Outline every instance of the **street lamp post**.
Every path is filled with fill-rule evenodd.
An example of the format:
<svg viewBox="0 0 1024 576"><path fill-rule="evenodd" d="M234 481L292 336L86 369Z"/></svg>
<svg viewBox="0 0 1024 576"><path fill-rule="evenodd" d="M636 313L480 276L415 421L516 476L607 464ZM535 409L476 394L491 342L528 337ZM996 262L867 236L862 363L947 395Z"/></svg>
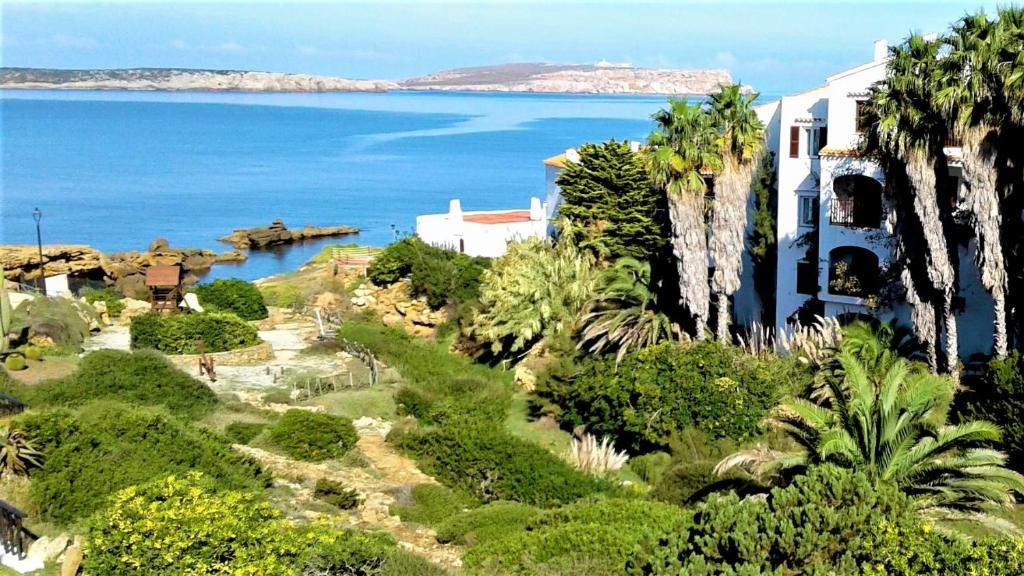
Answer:
<svg viewBox="0 0 1024 576"><path fill-rule="evenodd" d="M43 296L46 296L46 288L45 281L44 264L42 248L40 223L42 214L37 206L32 212L33 218L36 224L37 234L37 241L40 267L39 272L39 282Z"/></svg>

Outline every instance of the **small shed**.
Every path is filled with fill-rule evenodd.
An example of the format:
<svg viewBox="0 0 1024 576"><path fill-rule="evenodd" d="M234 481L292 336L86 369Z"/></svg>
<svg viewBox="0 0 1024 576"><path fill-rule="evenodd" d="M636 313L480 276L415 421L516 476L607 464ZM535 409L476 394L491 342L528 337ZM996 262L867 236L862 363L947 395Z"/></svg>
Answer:
<svg viewBox="0 0 1024 576"><path fill-rule="evenodd" d="M151 311L177 311L178 302L183 293L182 278L182 268L178 265L168 265L166 266L151 266L146 271L146 279L145 283L150 292Z"/></svg>

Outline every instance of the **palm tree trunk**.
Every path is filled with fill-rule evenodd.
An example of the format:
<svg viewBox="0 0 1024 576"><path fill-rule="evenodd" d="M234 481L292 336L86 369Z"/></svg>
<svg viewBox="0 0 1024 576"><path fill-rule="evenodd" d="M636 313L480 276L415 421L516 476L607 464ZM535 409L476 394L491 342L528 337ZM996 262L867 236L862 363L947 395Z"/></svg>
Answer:
<svg viewBox="0 0 1024 576"><path fill-rule="evenodd" d="M691 194L671 194L669 198L669 214L672 225L672 245L678 268L680 287L680 302L693 318L696 339L704 340L709 308L707 240L704 218L704 200L702 196Z"/></svg>
<svg viewBox="0 0 1024 576"><path fill-rule="evenodd" d="M924 346L928 365L932 373L938 373L938 362L936 346L936 308L922 299L915 285L909 268L904 268L902 275L902 281L907 290L907 300L911 307L911 321L916 337Z"/></svg>
<svg viewBox="0 0 1024 576"><path fill-rule="evenodd" d="M1001 221L1000 202L997 186L998 171L995 150L984 140L992 131L986 126L980 126L969 130L964 134L961 151L963 174L970 190L967 200L973 226L977 239L976 264L980 274L982 284L992 296L994 305L993 330L993 355L1004 358L1007 352L1007 324L1005 298L1007 281L1006 267L1000 236Z"/></svg>
<svg viewBox="0 0 1024 576"><path fill-rule="evenodd" d="M929 280L936 293L941 296L941 303L943 314L943 326L945 334L945 362L947 371L954 374L957 370L958 356L958 343L956 318L951 306L955 288L955 274L949 254L937 197L935 166L935 158L920 150L913 150L907 155L906 170L913 193L914 210L922 225L923 236L927 252L924 256Z"/></svg>
<svg viewBox="0 0 1024 576"><path fill-rule="evenodd" d="M727 158L725 168L716 181L714 202L712 206L710 254L715 266L711 281L711 289L715 294L718 311L716 327L716 336L719 342L729 343L729 327L730 319L728 297L739 289L747 219L747 210L750 194L750 184L753 172L753 162L740 163Z"/></svg>

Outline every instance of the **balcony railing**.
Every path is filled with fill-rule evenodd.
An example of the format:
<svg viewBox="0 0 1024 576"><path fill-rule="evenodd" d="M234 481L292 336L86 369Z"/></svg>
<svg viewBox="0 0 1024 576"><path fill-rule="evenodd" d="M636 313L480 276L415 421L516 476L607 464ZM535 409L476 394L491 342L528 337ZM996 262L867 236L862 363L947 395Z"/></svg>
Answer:
<svg viewBox="0 0 1024 576"><path fill-rule="evenodd" d="M867 228L878 228L880 217L878 213L865 207L863 202L859 202L853 197L837 197L832 200L830 210L830 223L837 226Z"/></svg>

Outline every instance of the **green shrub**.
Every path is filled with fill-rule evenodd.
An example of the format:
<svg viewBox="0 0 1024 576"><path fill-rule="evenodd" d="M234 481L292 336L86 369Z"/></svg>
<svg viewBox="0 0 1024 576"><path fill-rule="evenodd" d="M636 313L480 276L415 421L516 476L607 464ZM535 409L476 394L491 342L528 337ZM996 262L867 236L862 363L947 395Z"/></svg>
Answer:
<svg viewBox="0 0 1024 576"><path fill-rule="evenodd" d="M670 468L672 458L668 453L658 451L631 458L628 462L628 467L642 479L646 484L655 485L659 483Z"/></svg>
<svg viewBox="0 0 1024 576"><path fill-rule="evenodd" d="M138 404L164 406L176 416L192 419L208 414L218 403L216 395L209 387L178 369L159 353L145 350L131 353L113 350L100 350L84 355L75 373L68 377L43 382L31 390L30 405L77 406L89 400L114 400Z"/></svg>
<svg viewBox="0 0 1024 576"><path fill-rule="evenodd" d="M334 529L328 526L301 527L283 518L272 505L245 491L220 492L206 477L191 473L183 477L169 476L138 487L127 488L116 495L109 508L98 515L86 540L84 569L90 574L107 575L148 576L162 574L276 576L305 576L326 574L383 575L382 567L397 553L394 540L387 535Z"/></svg>
<svg viewBox="0 0 1024 576"><path fill-rule="evenodd" d="M473 258L457 252L428 245L416 237L408 237L390 245L374 258L367 271L368 278L375 284L385 287L406 277L410 278L411 291L414 296L424 296L429 306L436 309L449 304L455 305L476 299L479 295L479 286L483 272L489 265L489 260L482 258Z"/></svg>
<svg viewBox="0 0 1024 576"><path fill-rule="evenodd" d="M196 286L189 291L196 293L202 306L209 311L232 312L244 320L261 320L267 318L268 313L263 296L258 288L250 282L237 279L218 279L211 283Z"/></svg>
<svg viewBox="0 0 1024 576"><path fill-rule="evenodd" d="M347 488L340 482L322 478L316 481L314 488L314 497L334 506L340 509L346 510L356 508L363 499L358 492Z"/></svg>
<svg viewBox="0 0 1024 576"><path fill-rule="evenodd" d="M942 536L927 525L922 525L912 502L895 488L874 483L867 476L832 467L820 467L799 478L790 487L774 489L766 500L744 500L732 493L712 498L696 507L693 527L687 531L672 531L648 540L635 565L646 574L863 574L964 574L964 561L969 550L963 542Z"/></svg>
<svg viewBox="0 0 1024 576"><path fill-rule="evenodd" d="M27 368L25 357L20 354L9 354L4 360L4 365L7 370L12 371L19 371Z"/></svg>
<svg viewBox="0 0 1024 576"><path fill-rule="evenodd" d="M496 501L485 505L479 508L463 512L445 521L437 531L438 542L475 546L505 537L514 532L525 530L528 525L542 513L535 507L515 502Z"/></svg>
<svg viewBox="0 0 1024 576"><path fill-rule="evenodd" d="M264 423L238 422L232 422L225 427L224 432L225 437L233 444L248 444L268 426Z"/></svg>
<svg viewBox="0 0 1024 576"><path fill-rule="evenodd" d="M412 431L399 437L395 442L402 448L415 455L425 471L446 484L466 491L484 501L508 500L545 507L560 505L609 488L607 484L585 475L545 449L511 435L492 422L459 426L453 423L441 427Z"/></svg>
<svg viewBox="0 0 1024 576"><path fill-rule="evenodd" d="M469 496L455 491L445 486L434 484L419 484L412 487L411 492L412 504L392 506L390 512L400 517L403 521L416 523L436 528L449 519L469 508L476 507L479 503Z"/></svg>
<svg viewBox="0 0 1024 576"><path fill-rule="evenodd" d="M685 532L691 522L690 513L680 508L662 503L636 500L611 499L597 502L581 502L538 516L523 529L512 529L503 537L495 538L469 550L462 559L470 574L504 575L561 574L587 576L616 576L628 573L627 564L640 552L642 544L656 535Z"/></svg>
<svg viewBox="0 0 1024 576"><path fill-rule="evenodd" d="M1013 351L1006 357L993 359L981 377L963 382L969 391L958 395L955 411L955 418L960 422L984 420L998 424L1002 429L1002 438L999 446L1009 456L1008 465L1018 471L1024 471L1024 355L1017 351Z"/></svg>
<svg viewBox="0 0 1024 576"><path fill-rule="evenodd" d="M289 392L283 391L275 391L264 394L262 397L263 402L270 404L281 404L290 405L294 403L294 400Z"/></svg>
<svg viewBox="0 0 1024 576"><path fill-rule="evenodd" d="M85 517L106 506L106 497L121 489L172 474L201 471L218 487L231 489L264 487L269 480L255 460L232 450L220 435L186 425L161 413L140 407L113 403L94 403L83 406L77 414L63 411L24 414L16 419L17 425L31 437L44 455L44 466L34 472L30 488L30 500L44 519L63 525Z"/></svg>
<svg viewBox="0 0 1024 576"><path fill-rule="evenodd" d="M37 298L21 303L13 312L10 333L21 333L27 329L30 336L45 336L51 339L61 353L78 353L84 340L90 333L90 325L100 319L93 306L79 301L62 298Z"/></svg>
<svg viewBox="0 0 1024 576"><path fill-rule="evenodd" d="M238 349L256 345L261 342L255 328L234 314L213 312L186 314L169 314L149 313L132 319L130 329L131 345L132 349L154 349L169 354L198 354L197 342L202 340L206 352L212 353Z"/></svg>
<svg viewBox="0 0 1024 576"><path fill-rule="evenodd" d="M316 461L339 458L349 451L357 443L358 435L350 420L324 413L316 413L304 410L293 409L286 411L270 430L270 440L291 457L299 460Z"/></svg>
<svg viewBox="0 0 1024 576"><path fill-rule="evenodd" d="M119 317L124 310L125 306L122 300L122 295L113 288L107 287L99 289L87 289L83 292L83 296L88 303L104 302L107 313L111 318Z"/></svg>
<svg viewBox="0 0 1024 576"><path fill-rule="evenodd" d="M666 342L627 356L617 366L615 357L590 357L581 361L569 381L564 383L548 380L538 384L538 393L561 408L558 419L567 429L585 425L590 433L600 436L608 435L616 438L617 445L635 452L642 452L666 446L673 433L691 427L701 430L712 440L719 438L747 439L761 432L761 421L795 383L787 383L775 365L745 356L737 349L710 342L682 345Z"/></svg>

